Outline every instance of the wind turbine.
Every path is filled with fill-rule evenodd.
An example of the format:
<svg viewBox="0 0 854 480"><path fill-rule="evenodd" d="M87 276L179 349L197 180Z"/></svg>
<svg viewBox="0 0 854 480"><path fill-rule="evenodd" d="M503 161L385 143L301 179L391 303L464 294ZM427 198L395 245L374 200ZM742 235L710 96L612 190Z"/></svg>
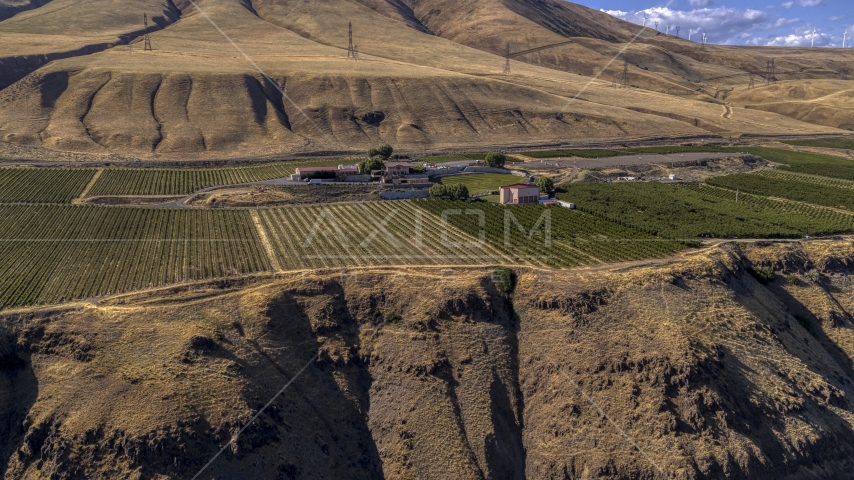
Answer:
<svg viewBox="0 0 854 480"><path fill-rule="evenodd" d="M655 23L655 28L657 32L658 30L658 26L659 22L657 20Z"/></svg>
<svg viewBox="0 0 854 480"><path fill-rule="evenodd" d="M814 47L814 43L815 39L816 29L814 29L812 33L812 40L811 47Z"/></svg>
<svg viewBox="0 0 854 480"><path fill-rule="evenodd" d="M671 26L669 23L666 28L666 35L669 35L669 33Z"/></svg>
<svg viewBox="0 0 854 480"><path fill-rule="evenodd" d="M702 42L705 46L707 37L706 32L703 32L702 37Z"/></svg>
<svg viewBox="0 0 854 480"><path fill-rule="evenodd" d="M691 36L693 32L693 29L689 28L688 39L690 42L691 40Z"/></svg>
<svg viewBox="0 0 854 480"><path fill-rule="evenodd" d="M645 29L647 18L648 20L647 14L648 13L644 12L643 21L643 26Z"/></svg>
<svg viewBox="0 0 854 480"><path fill-rule="evenodd" d="M845 47L846 43L847 31L843 33L843 37L842 48L847 48Z"/></svg>

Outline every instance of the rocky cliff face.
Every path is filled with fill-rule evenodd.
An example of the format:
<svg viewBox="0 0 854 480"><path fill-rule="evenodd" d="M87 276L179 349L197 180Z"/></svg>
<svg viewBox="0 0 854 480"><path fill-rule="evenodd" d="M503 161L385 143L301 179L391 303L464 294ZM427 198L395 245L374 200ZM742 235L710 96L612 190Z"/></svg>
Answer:
<svg viewBox="0 0 854 480"><path fill-rule="evenodd" d="M852 468L854 371L854 297L850 281L854 272L854 248L849 242L739 246L731 245L687 255L673 263L628 269L554 272L519 270L515 292L503 295L486 270L396 272L382 271L315 274L235 289L178 289L115 299L99 305L5 315L0 338L0 471L8 478L191 478L222 449L200 478L659 478L841 478ZM772 267L777 277L764 285L757 278L763 267ZM239 430L263 409L241 434Z"/></svg>

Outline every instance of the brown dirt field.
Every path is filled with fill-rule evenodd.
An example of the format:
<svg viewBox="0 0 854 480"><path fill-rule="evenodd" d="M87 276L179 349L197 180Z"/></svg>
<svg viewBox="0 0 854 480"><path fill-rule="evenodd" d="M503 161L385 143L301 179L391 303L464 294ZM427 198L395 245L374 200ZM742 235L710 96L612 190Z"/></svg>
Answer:
<svg viewBox="0 0 854 480"><path fill-rule="evenodd" d="M257 187L243 187L219 189L195 196L187 204L193 206L199 206L223 208L228 207L260 207L290 205L300 205L334 203L373 201L381 200L378 188L373 186L359 186L308 185L304 186L272 187L262 187L264 191Z"/></svg>

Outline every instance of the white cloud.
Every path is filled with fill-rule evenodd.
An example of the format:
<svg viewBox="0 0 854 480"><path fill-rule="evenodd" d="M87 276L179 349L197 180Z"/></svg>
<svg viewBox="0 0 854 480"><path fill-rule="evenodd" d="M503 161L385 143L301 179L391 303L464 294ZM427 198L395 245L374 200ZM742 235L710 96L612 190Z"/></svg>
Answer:
<svg viewBox="0 0 854 480"><path fill-rule="evenodd" d="M808 47L812 45L813 33L812 29L801 29L794 33L783 36L775 36L763 39L754 39L756 44L769 46ZM815 35L815 45L816 47L833 45L833 38L828 34L817 32Z"/></svg>
<svg viewBox="0 0 854 480"><path fill-rule="evenodd" d="M600 9L600 11L608 14L615 17L622 18L623 18L629 15L629 13L627 12L622 11L618 10L610 10Z"/></svg>
<svg viewBox="0 0 854 480"><path fill-rule="evenodd" d="M757 36L744 42L749 45L764 46L808 47L813 45L813 26L805 26L799 27L789 34L783 35L778 35L774 34L766 36ZM814 47L841 47L843 38L842 34L828 33L816 30ZM850 40L846 43L846 47L852 46Z"/></svg>
<svg viewBox="0 0 854 480"><path fill-rule="evenodd" d="M689 0L689 2L690 6L696 8L703 7L707 7L713 4L715 0Z"/></svg>
<svg viewBox="0 0 854 480"><path fill-rule="evenodd" d="M769 30L778 26L779 18L771 18L767 12L761 10L721 7L695 9L688 11L673 10L666 7L656 7L637 12L616 12L611 14L619 18L642 25L644 12L647 16L646 26L654 28L655 22L659 23L658 31L665 32L667 25L680 26L683 38L688 36L685 32L689 31L693 34L706 31L709 43L736 43L729 40L736 39L746 32L754 33Z"/></svg>
<svg viewBox="0 0 854 480"><path fill-rule="evenodd" d="M792 1L788 1L781 4L784 8L788 9L792 7L794 4L794 2Z"/></svg>
<svg viewBox="0 0 854 480"><path fill-rule="evenodd" d="M806 7L812 7L819 6L824 4L824 0L798 0L798 2L801 6Z"/></svg>

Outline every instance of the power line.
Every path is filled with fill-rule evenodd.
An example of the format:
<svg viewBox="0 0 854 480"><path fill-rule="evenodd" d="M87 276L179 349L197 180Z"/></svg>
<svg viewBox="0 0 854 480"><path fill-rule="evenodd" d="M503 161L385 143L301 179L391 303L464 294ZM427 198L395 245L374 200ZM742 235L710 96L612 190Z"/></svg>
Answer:
<svg viewBox="0 0 854 480"><path fill-rule="evenodd" d="M511 49L510 43L508 42L506 46L505 64L504 67L503 71L503 75L510 75L511 71L510 67Z"/></svg>
<svg viewBox="0 0 854 480"><path fill-rule="evenodd" d="M358 60L358 47L354 45L353 38L353 31L352 22L348 22L349 37L348 54L348 59Z"/></svg>
<svg viewBox="0 0 854 480"><path fill-rule="evenodd" d="M766 86L771 84L772 82L776 80L775 77L776 74L775 61L772 59L767 61L766 68L766 73L765 82Z"/></svg>
<svg viewBox="0 0 854 480"><path fill-rule="evenodd" d="M624 61L623 71L621 77L621 88L629 88L629 78L628 61Z"/></svg>
<svg viewBox="0 0 854 480"><path fill-rule="evenodd" d="M505 75L509 75L511 71L510 64L510 59L529 54L574 43L572 40L561 42L528 49L516 52L511 52L510 42L507 42L506 51L504 55L505 59L505 63L503 73Z"/></svg>
<svg viewBox="0 0 854 480"><path fill-rule="evenodd" d="M149 51L153 50L149 34L148 33L148 22L147 13L144 13L144 30L143 34L144 38L144 50Z"/></svg>

